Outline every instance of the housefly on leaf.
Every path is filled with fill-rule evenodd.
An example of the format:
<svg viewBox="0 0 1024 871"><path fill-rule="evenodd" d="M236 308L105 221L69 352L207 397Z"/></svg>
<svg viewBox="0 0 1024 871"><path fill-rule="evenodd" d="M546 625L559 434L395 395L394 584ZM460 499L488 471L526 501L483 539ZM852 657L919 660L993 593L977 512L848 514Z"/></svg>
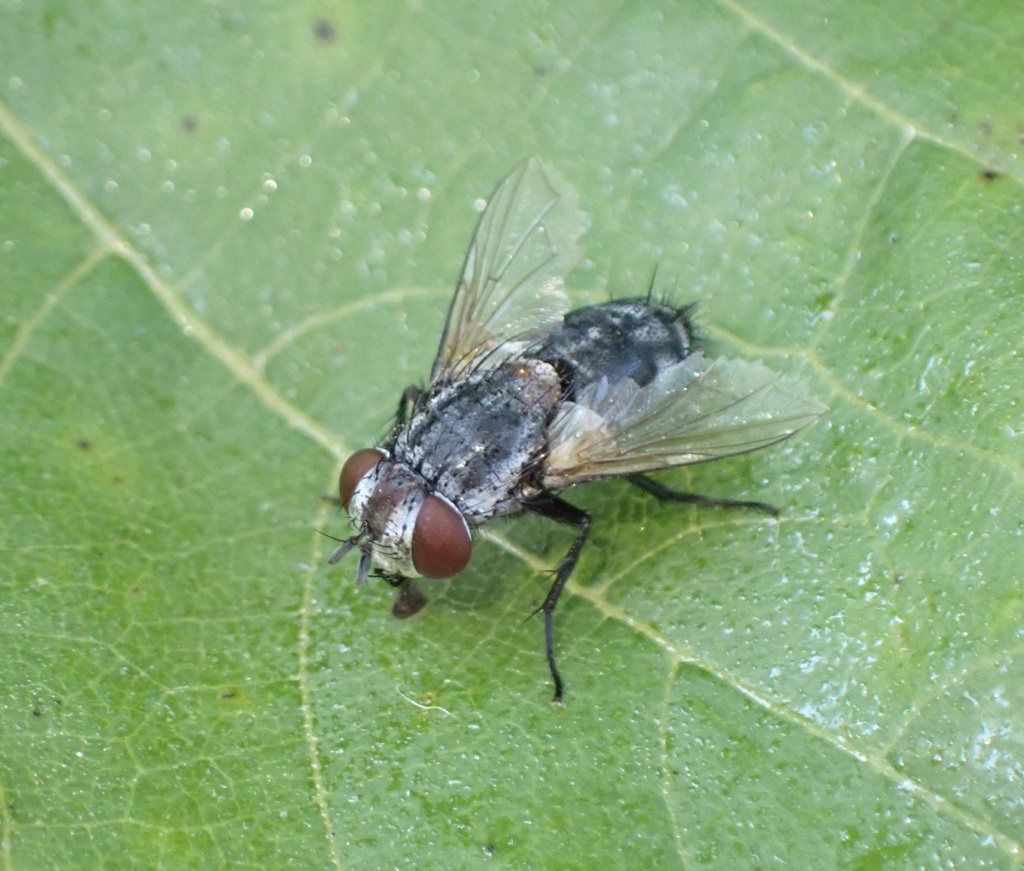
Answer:
<svg viewBox="0 0 1024 871"><path fill-rule="evenodd" d="M645 476L651 471L744 453L778 442L814 421L825 410L757 362L708 358L695 338L686 310L648 297L614 301L570 311L561 280L577 260L577 241L586 223L570 191L535 158L528 158L499 185L479 219L449 311L428 386L408 388L401 397L395 425L380 447L358 451L346 461L340 475L340 498L357 531L334 551L328 562L338 562L351 548L360 552L357 581L362 584L375 563L379 574L400 589L395 613L408 617L426 603L414 584L415 577L451 578L469 562L474 532L493 517L532 512L575 528L575 538L554 572L551 587L537 611L543 613L546 655L558 704L564 691L554 654L553 612L589 534L591 517L559 496L561 490L582 482L620 476L662 500L777 512L765 503L713 499L673 490Z"/></svg>

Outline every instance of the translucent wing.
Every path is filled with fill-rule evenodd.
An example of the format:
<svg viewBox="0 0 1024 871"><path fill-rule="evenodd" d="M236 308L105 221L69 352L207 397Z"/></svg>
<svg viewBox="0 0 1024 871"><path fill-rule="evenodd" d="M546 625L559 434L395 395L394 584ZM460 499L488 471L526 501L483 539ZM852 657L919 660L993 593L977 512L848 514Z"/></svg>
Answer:
<svg viewBox="0 0 1024 871"><path fill-rule="evenodd" d="M660 373L652 382L641 388L627 378L610 386L604 379L583 389L574 402L565 404L552 424L544 485L555 490L582 481L712 460L761 448L783 439L817 419L826 410L816 402L800 397L798 390L779 382L778 377L760 363L721 359L709 360L699 352Z"/></svg>
<svg viewBox="0 0 1024 871"><path fill-rule="evenodd" d="M552 175L534 156L519 164L499 185L481 216L467 254L462 274L449 310L431 381L452 380L470 368L495 365L556 325L570 306L562 288L562 278L578 260L576 241L585 228L585 218L577 208L572 191Z"/></svg>

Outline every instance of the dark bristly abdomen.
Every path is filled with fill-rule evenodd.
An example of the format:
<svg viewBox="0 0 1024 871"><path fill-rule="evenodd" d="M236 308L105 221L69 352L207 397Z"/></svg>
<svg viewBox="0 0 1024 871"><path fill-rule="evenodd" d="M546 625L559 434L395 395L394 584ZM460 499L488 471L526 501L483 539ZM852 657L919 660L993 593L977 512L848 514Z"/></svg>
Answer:
<svg viewBox="0 0 1024 871"><path fill-rule="evenodd" d="M611 384L628 377L641 387L647 385L660 371L685 359L693 350L693 332L685 310L641 300L620 300L575 310L566 314L562 323L532 356L555 365L568 398L603 376Z"/></svg>

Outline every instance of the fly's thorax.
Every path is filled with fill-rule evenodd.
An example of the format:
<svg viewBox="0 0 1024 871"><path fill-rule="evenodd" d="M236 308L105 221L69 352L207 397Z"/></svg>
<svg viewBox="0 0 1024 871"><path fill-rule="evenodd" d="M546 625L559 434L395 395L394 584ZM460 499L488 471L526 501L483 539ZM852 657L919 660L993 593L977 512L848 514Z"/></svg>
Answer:
<svg viewBox="0 0 1024 871"><path fill-rule="evenodd" d="M493 516L517 511L521 501L534 493L539 482L540 462L547 449L546 428L562 399L562 387L555 367L538 359L515 358L492 368L479 370L438 390L415 410L406 428L395 438L394 457L420 474L433 491L446 496L474 528Z"/></svg>
<svg viewBox="0 0 1024 871"><path fill-rule="evenodd" d="M434 493L419 473L384 453L375 451L381 458L355 481L347 501L347 508L353 522L372 547L375 562L385 575L392 578L449 577L459 572L468 561L471 549L470 529L459 509L441 494ZM349 462L361 465L360 456L369 452L359 452Z"/></svg>

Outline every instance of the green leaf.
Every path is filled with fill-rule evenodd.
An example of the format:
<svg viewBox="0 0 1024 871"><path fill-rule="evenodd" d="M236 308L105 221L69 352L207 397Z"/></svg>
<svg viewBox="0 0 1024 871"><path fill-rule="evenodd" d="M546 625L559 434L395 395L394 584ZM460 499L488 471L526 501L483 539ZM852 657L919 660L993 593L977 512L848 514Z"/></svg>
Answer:
<svg viewBox="0 0 1024 871"><path fill-rule="evenodd" d="M6 868L419 867L1020 867L1024 836L1024 639L1020 277L1024 266L1019 60L1024 21L1013 4L784 2L266 3L2 1L0 5L0 494L0 639L0 846ZM595 515L594 533L556 616L556 644L567 687L566 708L552 708L537 607L571 533L534 517L493 524L460 578L424 585L432 604L411 621L393 620L385 583L354 586L355 560L324 564L346 521L325 501L344 456L384 435L402 388L425 378L481 198L527 153L538 153L575 186L590 217L586 259L567 282L577 304L645 292L653 270L673 299L700 301L699 318L713 349L807 379L829 415L780 447L663 476L667 484L719 496L773 501L781 518L657 504L620 481L578 488L569 498Z"/></svg>

